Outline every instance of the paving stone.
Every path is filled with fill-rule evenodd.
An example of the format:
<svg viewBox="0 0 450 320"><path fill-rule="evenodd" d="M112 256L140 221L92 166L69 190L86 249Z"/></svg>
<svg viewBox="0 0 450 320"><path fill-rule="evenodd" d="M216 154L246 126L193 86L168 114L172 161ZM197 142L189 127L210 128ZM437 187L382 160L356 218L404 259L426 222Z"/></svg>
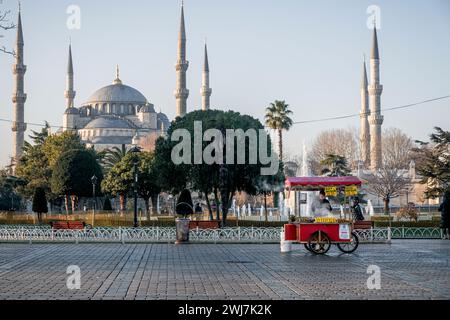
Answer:
<svg viewBox="0 0 450 320"><path fill-rule="evenodd" d="M281 254L278 245L228 245L198 244L186 246L176 246L168 244L38 244L34 245L14 244L0 244L0 299L87 300L134 300L169 300L216 300L307 299L358 299L450 299L450 241L402 240L389 245L381 244L362 245L354 255L343 255L334 247L327 256L316 256L304 251L302 246L295 245L293 253ZM78 265L81 270L81 290L69 290L66 285L68 265ZM381 290L371 290L367 289L368 265L377 265L381 271Z"/></svg>

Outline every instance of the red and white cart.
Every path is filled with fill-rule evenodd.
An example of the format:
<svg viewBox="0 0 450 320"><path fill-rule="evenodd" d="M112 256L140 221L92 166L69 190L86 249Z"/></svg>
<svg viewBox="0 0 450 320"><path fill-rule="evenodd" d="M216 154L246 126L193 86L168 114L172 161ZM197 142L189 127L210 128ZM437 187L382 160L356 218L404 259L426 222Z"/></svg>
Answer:
<svg viewBox="0 0 450 320"><path fill-rule="evenodd" d="M307 250L316 254L324 254L328 252L333 243L344 253L352 253L358 248L359 242L358 236L353 231L353 223L349 222L333 222L329 223L325 222L314 223L312 218L310 222L290 224L285 225L285 241L295 241L304 245ZM286 188L288 192L295 191L317 191L332 186L340 187L351 186L360 186L363 182L355 177L297 177L295 178L288 178L286 182Z"/></svg>

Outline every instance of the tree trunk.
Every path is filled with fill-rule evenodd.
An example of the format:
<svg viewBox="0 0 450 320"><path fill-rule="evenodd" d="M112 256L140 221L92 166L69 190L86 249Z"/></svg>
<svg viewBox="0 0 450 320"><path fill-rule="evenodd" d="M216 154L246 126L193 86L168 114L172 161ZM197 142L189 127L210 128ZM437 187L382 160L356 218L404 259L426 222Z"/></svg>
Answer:
<svg viewBox="0 0 450 320"><path fill-rule="evenodd" d="M76 210L76 197L75 195L71 195L70 198L71 198L72 214L74 214Z"/></svg>
<svg viewBox="0 0 450 320"><path fill-rule="evenodd" d="M390 208L389 203L390 205L390 200L387 196L387 198L383 199L384 203L384 211L386 215L390 215Z"/></svg>
<svg viewBox="0 0 450 320"><path fill-rule="evenodd" d="M125 194L121 194L119 195L120 205L120 210L123 214L123 211L125 211L125 205L126 199Z"/></svg>
<svg viewBox="0 0 450 320"><path fill-rule="evenodd" d="M152 211L151 211L153 215L157 215L158 213L158 207L157 209L158 203L158 196L160 195L153 195L151 198L152 207Z"/></svg>
<svg viewBox="0 0 450 320"><path fill-rule="evenodd" d="M265 215L265 221L268 222L268 217L267 202L267 194L268 193L264 192L264 199Z"/></svg>
<svg viewBox="0 0 450 320"><path fill-rule="evenodd" d="M216 208L216 220L220 221L220 212L219 201L217 191L217 189L214 189L214 193Z"/></svg>
<svg viewBox="0 0 450 320"><path fill-rule="evenodd" d="M146 212L147 221L150 221L151 214L150 213L149 207L150 201L148 198L144 198L144 200Z"/></svg>
<svg viewBox="0 0 450 320"><path fill-rule="evenodd" d="M205 194L207 206L208 207L209 217L211 221L214 220L213 214L211 206L209 199L208 194L207 192L203 193Z"/></svg>
<svg viewBox="0 0 450 320"><path fill-rule="evenodd" d="M222 215L222 226L225 227L226 227L226 222L228 211L228 192L221 192L221 197Z"/></svg>
<svg viewBox="0 0 450 320"><path fill-rule="evenodd" d="M279 129L278 131L279 147L279 158L281 162L283 159L283 144L282 129Z"/></svg>
<svg viewBox="0 0 450 320"><path fill-rule="evenodd" d="M69 213L69 195L65 195L64 197L65 203L66 215L70 214Z"/></svg>

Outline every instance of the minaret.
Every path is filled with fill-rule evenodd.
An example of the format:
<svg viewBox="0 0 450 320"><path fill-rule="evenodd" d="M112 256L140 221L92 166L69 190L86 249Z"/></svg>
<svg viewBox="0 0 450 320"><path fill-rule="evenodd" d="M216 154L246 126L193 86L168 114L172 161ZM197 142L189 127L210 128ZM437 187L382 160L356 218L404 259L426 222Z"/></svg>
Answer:
<svg viewBox="0 0 450 320"><path fill-rule="evenodd" d="M24 107L27 97L27 96L24 92L24 77L27 68L24 64L24 44L22 28L21 14L20 3L18 16L17 31L15 64L13 65L14 83L14 90L12 98L12 101L14 105L14 120L12 128L13 134L13 171L15 171L15 166L23 154L24 136L27 126L24 120Z"/></svg>
<svg viewBox="0 0 450 320"><path fill-rule="evenodd" d="M66 109L74 108L74 99L76 95L76 91L74 91L74 76L73 65L72 56L71 43L69 46L68 62L68 66L66 80L66 86L65 97L67 101Z"/></svg>
<svg viewBox="0 0 450 320"><path fill-rule="evenodd" d="M382 126L384 118L381 114L381 95L383 91L383 87L380 83L380 59L378 45L377 30L375 25L374 27L373 41L370 65L370 83L369 87L370 105L370 112L371 114L369 118L370 128L370 149L371 169L374 170L381 168L382 164Z"/></svg>
<svg viewBox="0 0 450 320"><path fill-rule="evenodd" d="M204 63L202 75L202 86L201 90L202 100L202 111L206 111L210 109L210 98L212 93L212 89L209 87L210 83L209 74L209 65L207 48L207 44L205 43Z"/></svg>
<svg viewBox="0 0 450 320"><path fill-rule="evenodd" d="M175 66L177 74L177 78L176 89L174 93L176 100L176 115L182 117L187 113L187 100L189 96L189 90L187 89L186 78L186 72L189 66L189 63L186 59L186 35L185 28L184 9L184 5L182 2L181 13L181 18L179 35L178 44L178 58Z"/></svg>
<svg viewBox="0 0 450 320"><path fill-rule="evenodd" d="M361 84L361 102L360 125L360 136L361 154L362 160L366 166L370 166L370 134L369 117L370 113L369 104L368 81L366 65L365 57L364 59L362 79Z"/></svg>

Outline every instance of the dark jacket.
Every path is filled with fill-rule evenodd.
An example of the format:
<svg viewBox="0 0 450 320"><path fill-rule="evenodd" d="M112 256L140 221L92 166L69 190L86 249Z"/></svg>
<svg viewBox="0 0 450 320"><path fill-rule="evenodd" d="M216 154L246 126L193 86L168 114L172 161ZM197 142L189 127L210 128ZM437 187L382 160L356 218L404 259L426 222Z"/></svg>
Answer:
<svg viewBox="0 0 450 320"><path fill-rule="evenodd" d="M365 220L363 214L362 209L359 203L352 206L353 217L355 221L363 221Z"/></svg>
<svg viewBox="0 0 450 320"><path fill-rule="evenodd" d="M447 193L442 204L440 205L439 210L441 213L441 228L450 228L450 195L448 194Z"/></svg>

